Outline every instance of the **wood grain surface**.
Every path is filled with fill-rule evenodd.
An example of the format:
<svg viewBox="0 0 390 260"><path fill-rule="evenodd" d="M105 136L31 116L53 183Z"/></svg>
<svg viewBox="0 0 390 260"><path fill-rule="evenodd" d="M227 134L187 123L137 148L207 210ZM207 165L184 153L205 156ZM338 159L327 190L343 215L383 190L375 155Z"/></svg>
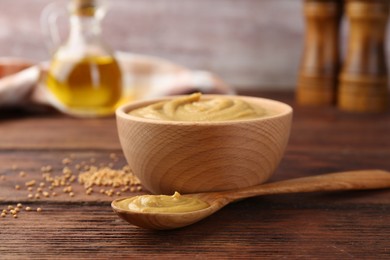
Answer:
<svg viewBox="0 0 390 260"><path fill-rule="evenodd" d="M114 163L119 167L126 163L120 149L114 118L86 120L74 119L54 113L35 113L20 111L0 111L0 176L4 176L0 181L0 209L20 202L35 209L41 206L42 212L21 212L16 220L8 216L0 219L0 259L66 259L87 258L96 259L119 258L169 259L176 258L242 258L365 259L386 259L390 257L390 245L388 240L390 232L390 190L283 195L272 195L244 200L230 205L201 222L185 228L167 232L146 231L130 225L116 216L110 208L110 201L118 196L109 197L101 194L84 195L83 187L75 185L75 197L70 197L64 193L49 199L30 200L25 189L17 191L14 187L17 183L24 184L26 179L41 177L40 166L51 164L56 172L63 168L62 159L73 154L77 160L89 160L95 158L96 163L109 163L111 153L118 154L118 161ZM292 92L255 92L249 94L277 99L291 104L295 110L291 136L285 156L272 179L274 181L339 171L378 168L390 170L390 113L364 115L342 112L333 107L323 108L306 108L295 105ZM23 169L28 176L22 177L18 174ZM19 170L13 170L12 165L17 165Z"/></svg>

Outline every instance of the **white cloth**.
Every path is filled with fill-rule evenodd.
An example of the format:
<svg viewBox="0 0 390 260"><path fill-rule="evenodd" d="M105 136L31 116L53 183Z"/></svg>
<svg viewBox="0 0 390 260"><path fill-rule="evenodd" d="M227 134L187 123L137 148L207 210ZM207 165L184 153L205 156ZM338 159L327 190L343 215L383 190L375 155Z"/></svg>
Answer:
<svg viewBox="0 0 390 260"><path fill-rule="evenodd" d="M234 90L215 75L206 71L195 71L178 65L166 60L154 57L128 53L118 52L116 57L121 67L124 77L124 88L123 92L125 96L131 93L137 100L142 99L146 99L170 95L186 94L198 91L203 93L226 94L234 94ZM36 64L24 60L4 59L0 59L0 112L2 107L25 107L45 105L53 107L67 113L63 109L58 107L58 104L49 98L48 91L43 82L48 68L48 62Z"/></svg>

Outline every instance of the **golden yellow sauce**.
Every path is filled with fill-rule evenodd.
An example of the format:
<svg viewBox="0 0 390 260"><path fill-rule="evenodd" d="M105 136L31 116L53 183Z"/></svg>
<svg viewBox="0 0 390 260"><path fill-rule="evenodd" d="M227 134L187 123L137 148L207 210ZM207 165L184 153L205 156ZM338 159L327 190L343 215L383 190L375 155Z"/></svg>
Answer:
<svg viewBox="0 0 390 260"><path fill-rule="evenodd" d="M239 98L235 99L228 97L224 97L208 99L203 100L200 93L196 93L194 94L156 103L130 111L129 114L140 117L150 119L176 121L225 121L245 119L251 119L266 116L267 114L266 110L260 107L255 107L244 101Z"/></svg>
<svg viewBox="0 0 390 260"><path fill-rule="evenodd" d="M138 196L123 200L118 203L118 206L123 209L132 211L136 212L155 213L179 213L190 212L200 210L209 207L209 204L199 199L195 198L185 197L181 196L177 191L172 196L162 195L146 195Z"/></svg>
<svg viewBox="0 0 390 260"><path fill-rule="evenodd" d="M50 67L46 81L47 87L58 100L65 107L71 112L82 114L101 115L109 114L114 112L122 95L122 78L120 69L116 60L110 56L88 57L77 61L73 60L53 59Z"/></svg>

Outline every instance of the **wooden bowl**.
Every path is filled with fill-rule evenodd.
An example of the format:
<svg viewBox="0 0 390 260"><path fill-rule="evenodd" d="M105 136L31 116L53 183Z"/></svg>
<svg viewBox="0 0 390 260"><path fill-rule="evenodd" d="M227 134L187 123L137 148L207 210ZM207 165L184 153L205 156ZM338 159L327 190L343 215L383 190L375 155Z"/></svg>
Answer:
<svg viewBox="0 0 390 260"><path fill-rule="evenodd" d="M253 119L217 122L185 122L152 120L129 115L128 111L163 100L173 98L169 97L146 101L137 101L119 107L116 112L118 132L122 149L129 165L133 172L140 180L146 189L155 194L172 194L176 191L183 193L191 193L217 191L234 189L256 185L265 182L273 173L281 159L288 141L292 118L292 108L286 104L276 101L262 98L238 96L230 96L228 97L242 99L255 106L262 106L274 115ZM202 99L220 97L220 95L203 95Z"/></svg>

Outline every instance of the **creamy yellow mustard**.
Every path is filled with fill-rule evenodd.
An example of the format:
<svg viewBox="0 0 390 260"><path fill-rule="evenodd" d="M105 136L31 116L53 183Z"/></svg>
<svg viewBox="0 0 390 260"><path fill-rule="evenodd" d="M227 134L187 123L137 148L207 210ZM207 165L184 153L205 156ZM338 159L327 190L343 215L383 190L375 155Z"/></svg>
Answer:
<svg viewBox="0 0 390 260"><path fill-rule="evenodd" d="M123 209L137 212L156 213L179 213L190 212L200 210L209 207L209 204L199 199L195 198L185 197L181 196L177 191L172 196L162 195L146 195L138 196L130 198L120 201L118 206Z"/></svg>
<svg viewBox="0 0 390 260"><path fill-rule="evenodd" d="M256 118L266 116L267 114L264 108L252 106L243 100L237 98L221 97L209 99L201 99L201 93L195 93L190 95L156 103L130 111L129 114L140 117L150 119L176 121L225 121Z"/></svg>

